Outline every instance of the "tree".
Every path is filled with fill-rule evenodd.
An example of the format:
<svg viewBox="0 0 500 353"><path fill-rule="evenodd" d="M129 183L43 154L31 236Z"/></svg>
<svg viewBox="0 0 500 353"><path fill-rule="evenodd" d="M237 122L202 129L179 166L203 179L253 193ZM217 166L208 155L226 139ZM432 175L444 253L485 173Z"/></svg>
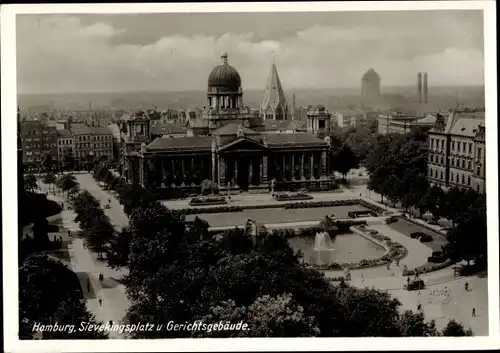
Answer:
<svg viewBox="0 0 500 353"><path fill-rule="evenodd" d="M69 148L64 148L63 152L62 167L63 171L66 170L66 171L73 170L75 167L75 159L72 150Z"/></svg>
<svg viewBox="0 0 500 353"><path fill-rule="evenodd" d="M437 216L439 215L438 206L444 197L444 192L441 187L437 186L438 185L433 185L428 188L416 206L419 208L420 215L423 216L429 210L433 215Z"/></svg>
<svg viewBox="0 0 500 353"><path fill-rule="evenodd" d="M42 158L42 162L41 164L43 171L45 171L47 173L52 171L54 166L55 161L50 152L49 153L45 153Z"/></svg>
<svg viewBox="0 0 500 353"><path fill-rule="evenodd" d="M347 144L343 144L338 150L332 152L331 161L332 169L338 172L343 175L344 179L346 178L346 174L348 173L350 169L357 168L358 164L357 158L350 148Z"/></svg>
<svg viewBox="0 0 500 353"><path fill-rule="evenodd" d="M120 232L116 232L109 242L109 246L106 257L107 262L110 267L114 268L118 268L123 267L128 265L130 252L130 248L132 240L132 233L129 227L124 227Z"/></svg>
<svg viewBox="0 0 500 353"><path fill-rule="evenodd" d="M402 336L407 337L429 337L438 336L438 332L435 326L434 320L428 323L424 321L424 314L421 312L414 313L414 312L407 310L400 316L398 324Z"/></svg>
<svg viewBox="0 0 500 353"><path fill-rule="evenodd" d="M49 191L50 193L50 189L51 185L55 183L56 181L56 177L54 173L50 171L44 175L44 177L43 182L49 186Z"/></svg>
<svg viewBox="0 0 500 353"><path fill-rule="evenodd" d="M60 262L45 254L36 254L28 257L19 268L19 334L21 339L33 339L33 325L37 323L43 325L52 324L56 322L61 325L83 322L95 322L92 316L86 309L82 301L83 296L79 281L75 274ZM90 332L84 335L75 332L70 338L60 333L54 335L44 332L44 338L66 338L75 339L75 334L80 338L104 338L102 334Z"/></svg>
<svg viewBox="0 0 500 353"><path fill-rule="evenodd" d="M37 179L35 175L31 173L24 175L24 188L26 192L33 192L39 188L37 183Z"/></svg>
<svg viewBox="0 0 500 353"><path fill-rule="evenodd" d="M218 191L218 187L217 183L207 179L206 179L202 181L201 189L202 195L208 194L209 193L213 194Z"/></svg>
<svg viewBox="0 0 500 353"><path fill-rule="evenodd" d="M441 332L443 336L452 336L456 337L467 336L473 336L473 332L470 328L466 330L463 325L462 325L458 323L454 320L450 320L446 326Z"/></svg>
<svg viewBox="0 0 500 353"><path fill-rule="evenodd" d="M78 184L74 175L70 174L63 174L57 181L56 185L60 188L63 192L68 191L78 185Z"/></svg>

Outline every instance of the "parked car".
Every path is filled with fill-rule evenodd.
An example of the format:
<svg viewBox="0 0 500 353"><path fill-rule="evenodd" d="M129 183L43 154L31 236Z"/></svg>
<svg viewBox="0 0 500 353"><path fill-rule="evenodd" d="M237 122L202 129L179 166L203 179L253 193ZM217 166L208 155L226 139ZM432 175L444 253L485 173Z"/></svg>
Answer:
<svg viewBox="0 0 500 353"><path fill-rule="evenodd" d="M438 225L437 221L434 219L430 219L432 220L427 221L427 224L432 225Z"/></svg>
<svg viewBox="0 0 500 353"><path fill-rule="evenodd" d="M405 284L404 288L409 291L417 290L426 288L425 287L425 284L423 280L419 279L415 280L413 280L406 284Z"/></svg>
<svg viewBox="0 0 500 353"><path fill-rule="evenodd" d="M385 220L386 225L387 224L390 224L396 222L397 222L398 219L397 216L391 216L389 217Z"/></svg>
<svg viewBox="0 0 500 353"><path fill-rule="evenodd" d="M377 232L379 231L373 230L371 230L369 233L369 234L374 235L380 234Z"/></svg>

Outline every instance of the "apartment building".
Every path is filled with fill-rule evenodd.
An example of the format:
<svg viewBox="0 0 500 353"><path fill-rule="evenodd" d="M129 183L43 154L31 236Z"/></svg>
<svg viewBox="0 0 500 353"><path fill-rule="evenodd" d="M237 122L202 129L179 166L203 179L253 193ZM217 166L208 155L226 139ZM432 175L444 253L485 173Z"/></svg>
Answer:
<svg viewBox="0 0 500 353"><path fill-rule="evenodd" d="M96 158L107 156L110 160L113 156L113 135L111 131L108 127L80 125L78 126L72 126L71 133L72 134L76 160L81 165L82 161L92 156Z"/></svg>
<svg viewBox="0 0 500 353"><path fill-rule="evenodd" d="M68 130L57 130L58 136L57 141L58 157L59 165L62 165L66 156L70 154L75 158L75 153L72 133Z"/></svg>
<svg viewBox="0 0 500 353"><path fill-rule="evenodd" d="M49 155L55 165L58 153L57 146L57 129L53 126L48 126L40 120L33 120L31 121L25 121L21 122L21 135L23 150L23 162L27 170L32 171L37 171L41 169L46 154Z"/></svg>
<svg viewBox="0 0 500 353"><path fill-rule="evenodd" d="M381 134L389 134L394 133L403 134L408 133L417 128L421 128L430 129L435 126L436 118L435 114L428 114L424 117L409 115L405 114L401 112L391 112L393 113L380 114L378 118L378 132Z"/></svg>
<svg viewBox="0 0 500 353"><path fill-rule="evenodd" d="M439 114L434 127L429 132L428 178L431 183L447 187L453 186L467 188L471 188L480 193L485 192L485 119L484 110L456 110L446 117Z"/></svg>

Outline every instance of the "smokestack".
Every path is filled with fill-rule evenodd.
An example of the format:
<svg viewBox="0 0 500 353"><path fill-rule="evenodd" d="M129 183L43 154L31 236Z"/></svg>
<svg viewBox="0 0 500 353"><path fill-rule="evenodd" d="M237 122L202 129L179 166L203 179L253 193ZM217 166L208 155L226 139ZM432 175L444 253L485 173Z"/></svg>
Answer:
<svg viewBox="0 0 500 353"><path fill-rule="evenodd" d="M428 76L427 72L424 73L423 86L423 95L424 103L428 103Z"/></svg>
<svg viewBox="0 0 500 353"><path fill-rule="evenodd" d="M418 85L418 102L421 103L422 103L422 74L423 73L419 72L417 77Z"/></svg>
<svg viewBox="0 0 500 353"><path fill-rule="evenodd" d="M296 104L296 98L295 94L293 94L292 105L292 120L295 120L295 116Z"/></svg>

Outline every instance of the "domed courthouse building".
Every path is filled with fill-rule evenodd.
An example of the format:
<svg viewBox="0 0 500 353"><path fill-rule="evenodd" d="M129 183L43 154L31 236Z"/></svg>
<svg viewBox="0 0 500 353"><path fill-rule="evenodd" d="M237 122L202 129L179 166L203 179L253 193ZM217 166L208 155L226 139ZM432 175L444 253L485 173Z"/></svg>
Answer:
<svg viewBox="0 0 500 353"><path fill-rule="evenodd" d="M312 110L306 120L296 126L302 125L305 129L284 133L267 130L265 120L274 120L280 124L290 116L279 77L274 63L264 92L259 114L253 114L243 106L242 80L236 69L229 65L227 54L222 54L222 62L209 74L206 105L200 118L188 120L186 136L174 138L162 137L152 137L150 120L144 115L135 115L121 122L121 138L123 161L123 174L128 182L138 182L146 188L160 195L179 194L173 190L189 193L199 192L202 182L207 179L217 183L220 189L253 190L268 191L274 178L276 190L290 190L302 188L317 190L330 188L332 181L328 178L330 145L328 135L330 124L330 115L325 107L320 106Z"/></svg>

